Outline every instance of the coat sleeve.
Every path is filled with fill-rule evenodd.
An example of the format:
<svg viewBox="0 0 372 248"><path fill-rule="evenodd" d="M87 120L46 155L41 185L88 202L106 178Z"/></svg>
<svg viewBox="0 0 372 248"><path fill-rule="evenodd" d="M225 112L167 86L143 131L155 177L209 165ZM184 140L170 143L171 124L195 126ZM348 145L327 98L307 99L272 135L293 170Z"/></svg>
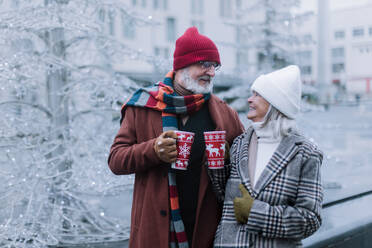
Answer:
<svg viewBox="0 0 372 248"><path fill-rule="evenodd" d="M215 192L217 199L220 203L223 203L225 198L226 186L228 180L230 176L231 169L232 167L236 167L235 162L236 164L235 154L236 146L235 141L230 150L230 163L225 165L223 169L208 169L208 173L211 180L212 187L214 192Z"/></svg>
<svg viewBox="0 0 372 248"><path fill-rule="evenodd" d="M129 107L125 110L125 114L119 130L111 147L108 163L109 167L113 173L117 175L126 174L130 174L140 172L144 172L153 167L161 164L162 162L156 154L153 147L156 137L140 143L137 142L136 132L137 133L136 127L144 125L136 122L135 113L135 108Z"/></svg>
<svg viewBox="0 0 372 248"><path fill-rule="evenodd" d="M248 230L269 238L284 238L303 239L314 233L321 226L321 218L320 214L323 197L320 168L322 161L322 153L316 149L310 155L303 164L298 189L296 201L293 206L285 205L272 206L265 202L257 200L254 200L246 226Z"/></svg>

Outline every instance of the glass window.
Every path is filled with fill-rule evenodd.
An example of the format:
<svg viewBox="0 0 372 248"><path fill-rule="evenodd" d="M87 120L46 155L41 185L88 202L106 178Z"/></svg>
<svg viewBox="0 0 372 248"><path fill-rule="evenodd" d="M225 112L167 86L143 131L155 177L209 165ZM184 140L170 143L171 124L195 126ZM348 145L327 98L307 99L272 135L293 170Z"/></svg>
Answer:
<svg viewBox="0 0 372 248"><path fill-rule="evenodd" d="M304 50L306 51L302 51L298 52L299 62L301 64L308 64L312 62L312 51L310 50Z"/></svg>
<svg viewBox="0 0 372 248"><path fill-rule="evenodd" d="M332 57L335 58L343 58L344 56L344 47L338 47L336 48L332 48Z"/></svg>
<svg viewBox="0 0 372 248"><path fill-rule="evenodd" d="M231 0L220 0L220 16L223 17L231 17L232 15Z"/></svg>
<svg viewBox="0 0 372 248"><path fill-rule="evenodd" d="M239 44L243 44L247 43L248 40L249 42L249 33L246 29L238 28L236 30L236 42Z"/></svg>
<svg viewBox="0 0 372 248"><path fill-rule="evenodd" d="M19 5L19 0L13 0L11 3L11 7L13 8L17 8ZM1 2L0 0L0 6L1 4L2 0Z"/></svg>
<svg viewBox="0 0 372 248"><path fill-rule="evenodd" d="M337 64L332 64L332 72L335 73L340 73L344 71L344 63L335 63Z"/></svg>
<svg viewBox="0 0 372 248"><path fill-rule="evenodd" d="M133 22L130 18L126 17L123 13L122 18L123 32L123 36L128 39L134 39L135 37L135 26Z"/></svg>
<svg viewBox="0 0 372 248"><path fill-rule="evenodd" d="M146 0L142 0L142 7L144 7L145 8L147 4Z"/></svg>
<svg viewBox="0 0 372 248"><path fill-rule="evenodd" d="M204 25L203 21L196 20L192 20L191 25L197 27L199 32L200 33L204 33Z"/></svg>
<svg viewBox="0 0 372 248"><path fill-rule="evenodd" d="M169 17L168 19L167 17L167 40L170 41L175 41L176 37L176 23L175 18L173 18Z"/></svg>
<svg viewBox="0 0 372 248"><path fill-rule="evenodd" d="M159 56L160 54L160 48L158 47L154 47L154 54L155 56Z"/></svg>
<svg viewBox="0 0 372 248"><path fill-rule="evenodd" d="M313 39L312 38L312 34L306 34L305 36L304 34L304 39L307 41L312 41Z"/></svg>
<svg viewBox="0 0 372 248"><path fill-rule="evenodd" d="M372 27L369 27L369 35L372 36Z"/></svg>
<svg viewBox="0 0 372 248"><path fill-rule="evenodd" d="M106 21L105 20L105 10L104 9L100 9L99 12L98 16L99 14L99 20L102 22Z"/></svg>
<svg viewBox="0 0 372 248"><path fill-rule="evenodd" d="M354 28L353 31L353 37L360 37L364 36L364 29L361 27L357 27L359 28Z"/></svg>
<svg viewBox="0 0 372 248"><path fill-rule="evenodd" d="M242 0L236 0L236 6L238 10L242 7Z"/></svg>
<svg viewBox="0 0 372 248"><path fill-rule="evenodd" d="M159 0L153 0L153 9L158 9L159 7Z"/></svg>
<svg viewBox="0 0 372 248"><path fill-rule="evenodd" d="M163 54L165 59L169 58L169 49L168 48L164 48L163 50Z"/></svg>
<svg viewBox="0 0 372 248"><path fill-rule="evenodd" d="M132 5L135 6L137 5L137 0L132 0Z"/></svg>
<svg viewBox="0 0 372 248"><path fill-rule="evenodd" d="M345 31L341 30L337 30L339 31L335 31L334 34L334 38L337 39L344 39L345 37Z"/></svg>
<svg viewBox="0 0 372 248"><path fill-rule="evenodd" d="M113 12L111 11L110 10L108 14L109 20L109 34L113 36L115 35L115 16Z"/></svg>
<svg viewBox="0 0 372 248"><path fill-rule="evenodd" d="M166 10L168 9L168 0L163 0L163 9Z"/></svg>
<svg viewBox="0 0 372 248"><path fill-rule="evenodd" d="M170 58L169 57L169 48L154 47L154 56L161 56L166 59Z"/></svg>
<svg viewBox="0 0 372 248"><path fill-rule="evenodd" d="M311 75L312 73L312 66L308 65L306 66L301 66L301 74L306 75Z"/></svg>

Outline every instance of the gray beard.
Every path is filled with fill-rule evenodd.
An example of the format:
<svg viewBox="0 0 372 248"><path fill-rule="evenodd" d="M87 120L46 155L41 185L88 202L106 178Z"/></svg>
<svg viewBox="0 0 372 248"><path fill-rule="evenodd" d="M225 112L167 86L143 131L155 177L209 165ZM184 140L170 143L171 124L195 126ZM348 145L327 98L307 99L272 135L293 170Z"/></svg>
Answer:
<svg viewBox="0 0 372 248"><path fill-rule="evenodd" d="M210 83L206 86L205 87L198 84L198 80L204 77L201 77L196 80L195 80L190 77L188 69L186 69L182 71L182 81L184 82L183 87L188 90L194 93L195 94L202 94L211 93L213 88L213 85L212 78L210 78Z"/></svg>

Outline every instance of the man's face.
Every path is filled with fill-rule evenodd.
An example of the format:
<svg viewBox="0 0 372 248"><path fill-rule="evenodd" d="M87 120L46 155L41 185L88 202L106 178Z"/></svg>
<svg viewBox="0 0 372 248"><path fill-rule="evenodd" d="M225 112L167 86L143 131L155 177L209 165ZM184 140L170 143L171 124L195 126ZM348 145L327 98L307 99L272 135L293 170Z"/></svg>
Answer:
<svg viewBox="0 0 372 248"><path fill-rule="evenodd" d="M201 62L189 66L180 70L180 77L178 81L183 87L191 91L195 94L211 93L213 86L212 80L215 75L215 68L217 64L213 63L205 62Z"/></svg>

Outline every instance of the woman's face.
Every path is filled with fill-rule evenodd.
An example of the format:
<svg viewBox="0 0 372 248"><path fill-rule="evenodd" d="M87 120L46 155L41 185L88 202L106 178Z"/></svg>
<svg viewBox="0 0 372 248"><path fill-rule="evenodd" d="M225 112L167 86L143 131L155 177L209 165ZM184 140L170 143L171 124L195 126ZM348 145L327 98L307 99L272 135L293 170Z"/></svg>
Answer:
<svg viewBox="0 0 372 248"><path fill-rule="evenodd" d="M256 92L254 91L252 96L251 96L248 98L249 110L247 114L247 118L254 122L258 122L263 121L263 119L265 116L268 110L270 105L269 102L268 102Z"/></svg>

